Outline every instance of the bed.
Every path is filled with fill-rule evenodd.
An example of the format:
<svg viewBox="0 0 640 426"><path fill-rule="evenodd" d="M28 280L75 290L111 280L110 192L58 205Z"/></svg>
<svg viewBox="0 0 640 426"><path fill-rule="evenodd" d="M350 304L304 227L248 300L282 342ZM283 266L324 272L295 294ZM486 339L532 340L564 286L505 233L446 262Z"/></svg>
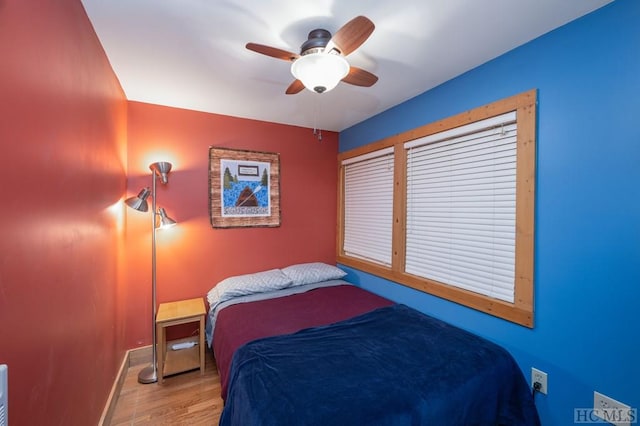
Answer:
<svg viewBox="0 0 640 426"><path fill-rule="evenodd" d="M207 339L213 350L221 380L222 395L225 405L220 421L221 425L431 425L539 425L539 420L529 388L518 365L505 349L482 338L403 305L395 303L342 280L344 272L330 265L312 263L267 272L272 276L261 281L252 275L239 277L228 286L222 285L208 297L211 307L207 321ZM309 268L316 269L316 273L307 273Z"/></svg>

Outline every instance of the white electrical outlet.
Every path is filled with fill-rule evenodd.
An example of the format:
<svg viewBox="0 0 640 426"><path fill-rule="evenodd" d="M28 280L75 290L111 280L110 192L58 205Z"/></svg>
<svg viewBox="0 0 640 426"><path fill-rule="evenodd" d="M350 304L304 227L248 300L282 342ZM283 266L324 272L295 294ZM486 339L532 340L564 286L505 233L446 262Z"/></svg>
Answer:
<svg viewBox="0 0 640 426"><path fill-rule="evenodd" d="M598 417L608 422L617 426L630 426L630 423L637 421L636 414L636 410L632 410L631 407L598 392L594 390L594 414Z"/></svg>
<svg viewBox="0 0 640 426"><path fill-rule="evenodd" d="M540 389L537 391L543 394L547 394L548 389L547 380L547 373L544 372L535 368L531 368L531 386L533 386L536 382L540 383Z"/></svg>

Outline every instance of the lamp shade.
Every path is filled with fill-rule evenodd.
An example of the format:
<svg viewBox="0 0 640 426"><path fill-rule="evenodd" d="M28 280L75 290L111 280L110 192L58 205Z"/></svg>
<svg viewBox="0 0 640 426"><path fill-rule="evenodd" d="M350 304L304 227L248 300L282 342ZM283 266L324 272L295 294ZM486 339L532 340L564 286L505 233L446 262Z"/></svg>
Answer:
<svg viewBox="0 0 640 426"><path fill-rule="evenodd" d="M166 212L164 208L159 208L158 210L159 222L157 226L160 229L164 229L169 228L175 225L176 225L177 222L171 218L167 216Z"/></svg>
<svg viewBox="0 0 640 426"><path fill-rule="evenodd" d="M125 200L125 204L134 209L138 211L144 212L148 211L148 206L147 199L151 193L150 188L143 188L137 196L131 197Z"/></svg>
<svg viewBox="0 0 640 426"><path fill-rule="evenodd" d="M300 57L292 64L291 71L294 77L302 82L306 88L317 93L323 93L331 90L349 73L350 67L345 58L337 54L320 52L307 54Z"/></svg>
<svg viewBox="0 0 640 426"><path fill-rule="evenodd" d="M149 167L151 171L160 176L162 183L164 184L168 183L168 174L172 167L172 163L161 161L163 162L158 162L152 163Z"/></svg>

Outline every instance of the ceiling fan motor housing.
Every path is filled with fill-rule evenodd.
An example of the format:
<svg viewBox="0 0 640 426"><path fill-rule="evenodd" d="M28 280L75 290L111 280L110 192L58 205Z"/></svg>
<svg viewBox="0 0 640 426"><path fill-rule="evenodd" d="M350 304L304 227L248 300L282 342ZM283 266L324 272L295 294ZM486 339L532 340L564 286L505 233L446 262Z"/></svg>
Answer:
<svg viewBox="0 0 640 426"><path fill-rule="evenodd" d="M327 45L332 36L330 32L324 29L316 29L311 31L308 35L308 40L304 42L301 46L300 54L303 55L306 53L309 53L309 50L323 48Z"/></svg>

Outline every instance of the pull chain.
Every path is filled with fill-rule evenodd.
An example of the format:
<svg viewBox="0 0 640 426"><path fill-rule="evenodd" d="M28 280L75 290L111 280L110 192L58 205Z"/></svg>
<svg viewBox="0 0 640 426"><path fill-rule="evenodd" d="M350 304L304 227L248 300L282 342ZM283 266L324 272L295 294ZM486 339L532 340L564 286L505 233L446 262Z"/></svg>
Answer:
<svg viewBox="0 0 640 426"><path fill-rule="evenodd" d="M317 140L321 142L322 140L322 133L321 129L319 129L317 125L318 117L320 113L320 100L318 96L316 96L315 100L315 104L314 123L313 134L317 139Z"/></svg>

